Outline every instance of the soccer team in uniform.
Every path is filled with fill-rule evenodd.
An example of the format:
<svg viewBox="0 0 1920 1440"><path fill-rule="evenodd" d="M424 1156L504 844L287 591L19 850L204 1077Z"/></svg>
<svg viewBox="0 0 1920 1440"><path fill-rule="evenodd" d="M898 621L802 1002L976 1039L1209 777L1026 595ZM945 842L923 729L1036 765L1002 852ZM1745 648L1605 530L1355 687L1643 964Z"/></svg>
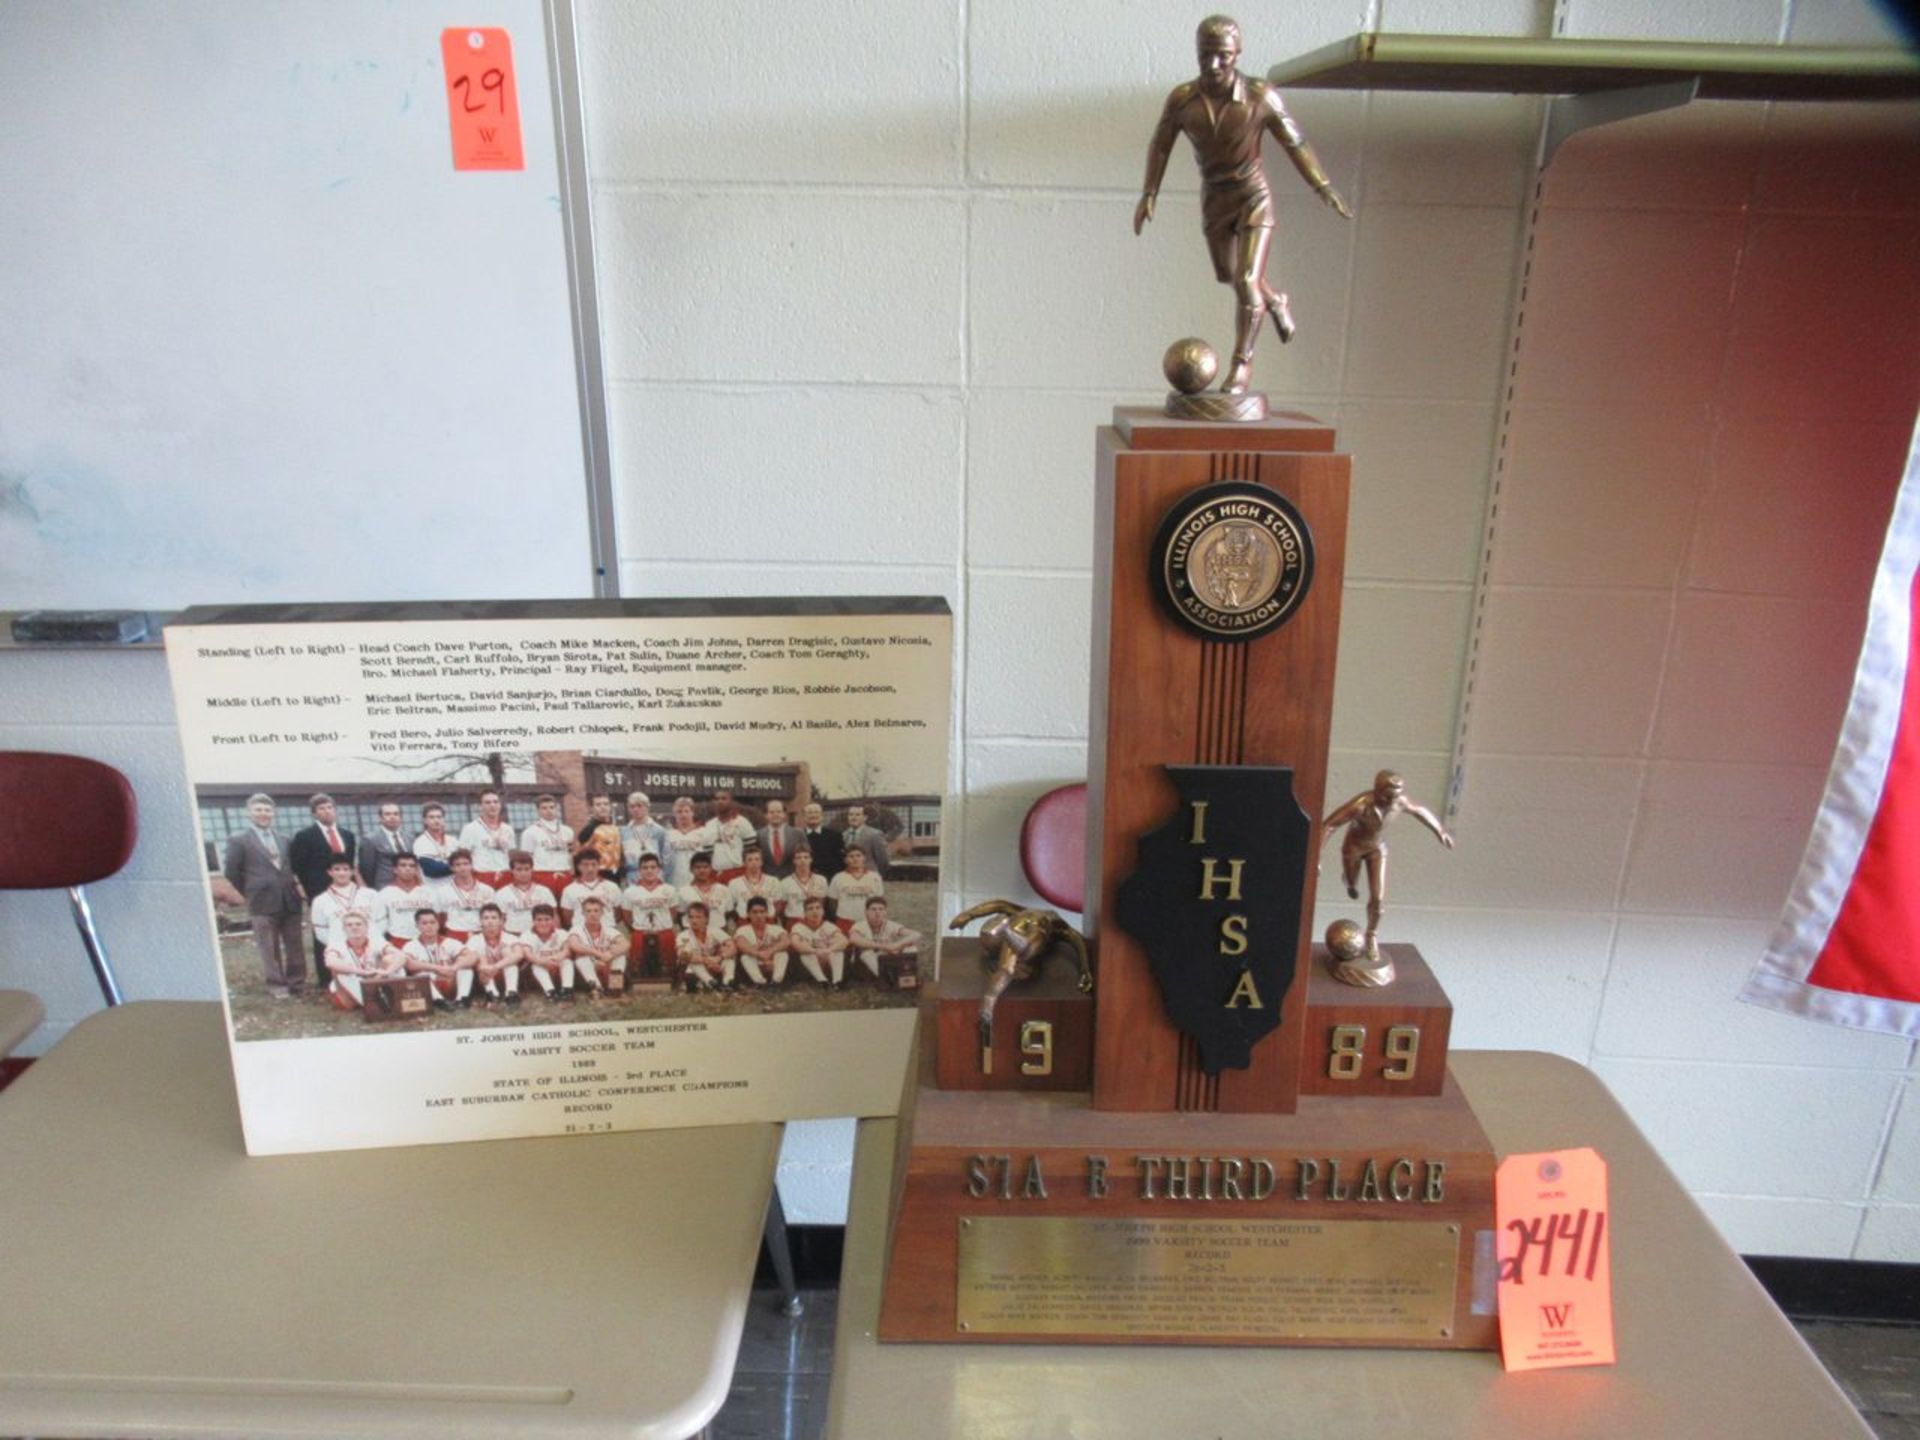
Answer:
<svg viewBox="0 0 1920 1440"><path fill-rule="evenodd" d="M875 982L894 972L888 957L915 957L924 938L888 915L885 839L851 806L844 831L826 831L819 805L805 806L806 829L788 824L784 802L769 801L765 827L756 827L725 791L715 796L713 816L698 823L690 797L674 801L670 826L652 820L648 796L629 795L627 824L613 822L610 796L594 796L591 819L579 834L560 820L560 798L542 793L534 822L516 834L497 791L482 792L478 812L454 836L439 802L423 807L421 833L408 845L398 831L398 806L381 806L381 887L374 889L349 852L331 855L325 890L311 898L310 917L330 1001L345 1011L364 1005L366 980L424 976L440 1009L485 1005L518 1006L529 987L554 1003L621 993L640 980L723 994L803 983L839 990L863 972ZM824 851L833 874L815 868Z"/></svg>

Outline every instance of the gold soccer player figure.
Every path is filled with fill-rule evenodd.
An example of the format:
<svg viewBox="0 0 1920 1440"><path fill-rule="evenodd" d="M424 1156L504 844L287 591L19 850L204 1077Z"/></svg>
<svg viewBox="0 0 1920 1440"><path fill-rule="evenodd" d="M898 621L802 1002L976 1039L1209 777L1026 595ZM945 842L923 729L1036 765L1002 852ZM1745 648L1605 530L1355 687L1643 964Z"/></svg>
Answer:
<svg viewBox="0 0 1920 1440"><path fill-rule="evenodd" d="M1233 354L1221 390L1234 395L1245 393L1262 318L1270 316L1282 343L1290 339L1295 329L1287 295L1266 282L1265 272L1275 224L1273 199L1261 158L1262 136L1271 132L1301 175L1327 205L1348 219L1352 212L1322 170L1319 160L1272 87L1237 70L1242 40L1237 22L1217 14L1201 22L1196 35L1200 76L1171 91L1149 146L1142 196L1133 217L1136 236L1153 217L1158 191L1177 136L1183 132L1192 144L1202 177L1203 227L1217 280L1234 288L1237 305Z"/></svg>
<svg viewBox="0 0 1920 1440"><path fill-rule="evenodd" d="M991 917L980 931L984 957L993 964L993 972L980 1003L979 1030L983 1056L991 1056L993 1040L993 1012L998 999L1013 982L1031 979L1040 961L1058 942L1065 942L1075 951L1079 969L1079 987L1083 993L1093 990L1093 977L1084 938L1057 913L1047 909L1023 907L1008 900L990 900L963 911L949 922L949 929L958 930L986 915Z"/></svg>
<svg viewBox="0 0 1920 1440"><path fill-rule="evenodd" d="M1336 808L1323 821L1323 843L1338 828L1346 826L1341 848L1342 878L1349 898L1359 899L1358 878L1363 865L1368 880L1367 923L1358 945L1341 945L1334 974L1347 983L1365 986L1382 986L1393 980L1393 968L1380 954L1376 935L1385 906L1388 852L1384 834L1387 823L1395 814L1406 813L1417 819L1448 849L1454 848L1454 839L1434 813L1407 798L1403 776L1391 770L1380 770L1370 791L1361 792Z"/></svg>

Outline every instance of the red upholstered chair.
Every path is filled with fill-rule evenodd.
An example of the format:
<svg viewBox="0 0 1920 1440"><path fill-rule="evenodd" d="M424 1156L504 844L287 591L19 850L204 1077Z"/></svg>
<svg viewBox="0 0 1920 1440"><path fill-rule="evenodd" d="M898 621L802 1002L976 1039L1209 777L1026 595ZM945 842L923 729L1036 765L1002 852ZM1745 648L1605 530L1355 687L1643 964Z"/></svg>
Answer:
<svg viewBox="0 0 1920 1440"><path fill-rule="evenodd" d="M67 888L78 929L108 1006L120 1004L121 993L98 936L83 887L117 873L131 856L138 834L137 804L131 785L118 769L88 758L48 752L0 751L0 890Z"/></svg>
<svg viewBox="0 0 1920 1440"><path fill-rule="evenodd" d="M1035 892L1054 906L1077 913L1084 911L1086 860L1086 820L1087 786L1082 783L1056 788L1041 796L1029 810L1021 829L1020 854L1022 869Z"/></svg>

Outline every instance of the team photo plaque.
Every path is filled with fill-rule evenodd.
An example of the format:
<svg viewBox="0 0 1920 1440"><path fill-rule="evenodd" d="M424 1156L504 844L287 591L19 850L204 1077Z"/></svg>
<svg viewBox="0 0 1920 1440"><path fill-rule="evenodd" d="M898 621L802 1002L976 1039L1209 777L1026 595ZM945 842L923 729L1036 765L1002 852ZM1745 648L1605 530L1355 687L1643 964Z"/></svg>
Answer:
<svg viewBox="0 0 1920 1440"><path fill-rule="evenodd" d="M176 706L208 879L208 916L249 1152L267 1153L894 1111L923 971L930 976L948 756L952 626L943 600L835 599L260 607L189 611L165 631Z"/></svg>

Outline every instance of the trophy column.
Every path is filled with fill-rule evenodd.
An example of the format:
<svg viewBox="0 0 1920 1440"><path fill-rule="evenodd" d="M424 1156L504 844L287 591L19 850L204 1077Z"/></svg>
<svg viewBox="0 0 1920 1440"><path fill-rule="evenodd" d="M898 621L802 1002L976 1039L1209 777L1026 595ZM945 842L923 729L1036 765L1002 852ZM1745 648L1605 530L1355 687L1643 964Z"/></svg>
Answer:
<svg viewBox="0 0 1920 1440"><path fill-rule="evenodd" d="M1293 1113L1299 1094L1318 836L1308 835L1306 853L1275 857L1269 844L1248 855L1218 855L1219 895L1235 877L1251 898L1283 901L1293 925L1280 993L1221 994L1218 1003L1276 1008L1280 1023L1252 1045L1250 1064L1206 1070L1199 1044L1175 1027L1140 937L1116 921L1116 891L1144 865L1140 837L1178 815L1183 802L1165 766L1290 767L1293 802L1312 820L1323 814L1347 521L1350 458L1334 452L1333 429L1298 414L1236 424L1172 419L1152 410L1120 408L1098 441L1089 773L1087 927L1099 957L1092 1104L1100 1110ZM1211 493L1236 494L1232 481L1262 487L1290 507L1307 536L1303 564L1278 593L1283 619L1252 638L1235 638L1234 623L1258 624L1258 611L1206 603L1203 556L1180 553L1181 535L1165 533L1171 512ZM1211 553L1216 584L1225 559L1218 543ZM1202 621L1182 618L1181 585L1191 584L1185 608Z"/></svg>

